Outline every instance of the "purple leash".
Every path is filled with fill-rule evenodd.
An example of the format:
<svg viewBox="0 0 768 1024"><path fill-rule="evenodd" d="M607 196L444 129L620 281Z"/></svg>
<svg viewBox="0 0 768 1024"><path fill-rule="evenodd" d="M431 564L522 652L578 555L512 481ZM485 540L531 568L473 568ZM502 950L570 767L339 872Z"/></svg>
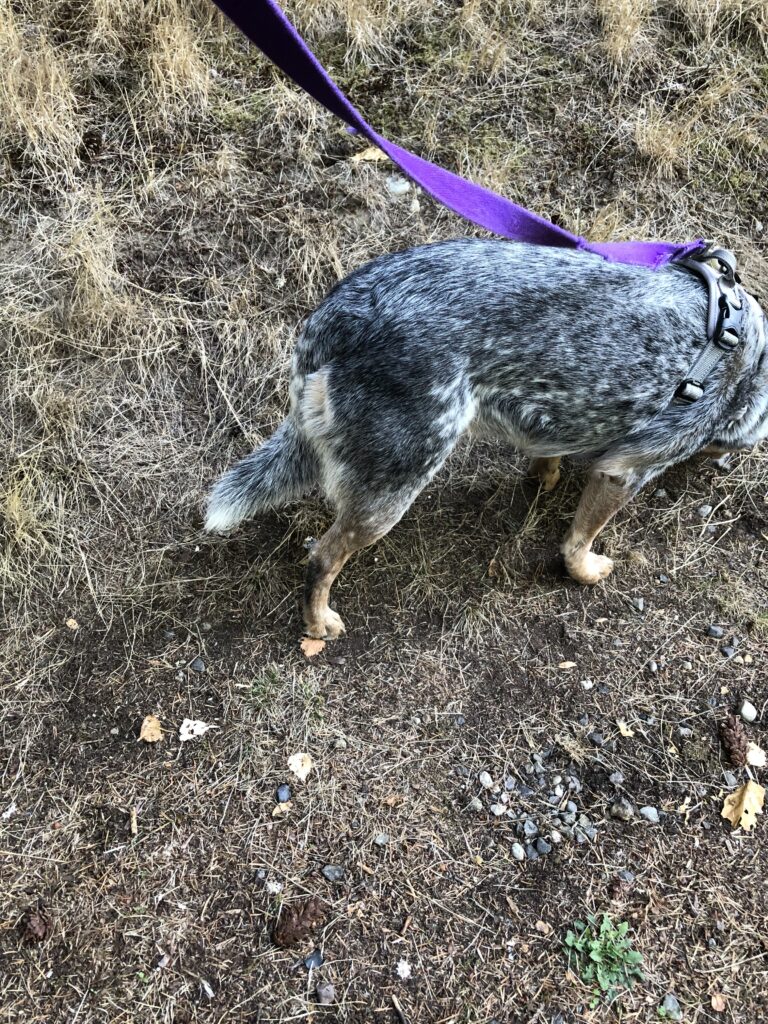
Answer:
<svg viewBox="0 0 768 1024"><path fill-rule="evenodd" d="M468 220L496 234L517 241L582 250L597 254L610 261L646 266L655 269L670 261L685 258L705 246L703 240L685 244L639 241L595 243L575 235L497 194L446 170L388 141L370 126L333 81L274 0L215 0L216 4L265 55L306 92L387 154L393 162L439 202Z"/></svg>

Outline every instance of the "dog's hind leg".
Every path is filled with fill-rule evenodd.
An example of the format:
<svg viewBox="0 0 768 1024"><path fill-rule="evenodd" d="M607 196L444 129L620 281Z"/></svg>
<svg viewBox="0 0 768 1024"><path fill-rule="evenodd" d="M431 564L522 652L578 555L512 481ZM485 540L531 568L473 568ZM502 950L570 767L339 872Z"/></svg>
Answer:
<svg viewBox="0 0 768 1024"><path fill-rule="evenodd" d="M531 477L538 477L541 486L544 491L549 492L555 488L560 479L560 463L561 459L558 455L557 457L539 457L531 459L528 468L528 475Z"/></svg>
<svg viewBox="0 0 768 1024"><path fill-rule="evenodd" d="M629 483L620 477L615 477L603 472L594 470L582 494L571 526L561 546L567 571L574 579L583 584L592 585L607 577L613 569L613 561L609 558L592 552L591 547L598 534L617 511L632 498L639 488L635 482Z"/></svg>

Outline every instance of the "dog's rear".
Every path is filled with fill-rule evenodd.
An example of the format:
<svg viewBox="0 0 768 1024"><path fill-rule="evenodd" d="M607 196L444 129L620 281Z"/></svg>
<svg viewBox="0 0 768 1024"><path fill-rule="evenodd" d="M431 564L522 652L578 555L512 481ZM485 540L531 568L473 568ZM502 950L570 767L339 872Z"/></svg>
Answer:
<svg viewBox="0 0 768 1024"><path fill-rule="evenodd" d="M601 527L637 490L664 469L714 442L733 449L768 435L768 360L759 354L765 331L764 315L752 299L743 344L716 367L704 395L693 407L673 404L671 398L705 340L706 290L689 271L672 267L657 271L608 263L586 254L482 240L462 240L423 247L376 260L340 283L308 320L295 349L291 378L291 412L274 436L224 476L211 493L206 528L221 531L264 509L298 498L317 482L337 509L337 520L311 552L305 597L305 621L311 635L336 636L344 626L327 604L331 583L350 554L389 531L445 460L470 423L505 438L532 457L545 487L556 483L559 456L576 454L592 462L592 473L562 550L570 574L583 583L593 583L610 573L612 562L590 550Z"/></svg>

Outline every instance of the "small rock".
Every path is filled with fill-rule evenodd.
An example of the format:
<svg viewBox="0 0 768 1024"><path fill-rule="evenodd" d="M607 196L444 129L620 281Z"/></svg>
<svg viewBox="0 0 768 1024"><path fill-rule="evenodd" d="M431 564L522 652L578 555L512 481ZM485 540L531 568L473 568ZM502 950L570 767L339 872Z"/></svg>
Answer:
<svg viewBox="0 0 768 1024"><path fill-rule="evenodd" d="M590 826L590 827L586 829L586 834L588 839L592 841L597 838L597 830L594 826Z"/></svg>
<svg viewBox="0 0 768 1024"><path fill-rule="evenodd" d="M571 812L561 812L560 817L563 822L567 825L571 826L575 824L576 820L576 814Z"/></svg>
<svg viewBox="0 0 768 1024"><path fill-rule="evenodd" d="M343 867L330 864L324 866L321 870L324 877L331 882L339 882L343 880L345 876L345 871Z"/></svg>
<svg viewBox="0 0 768 1024"><path fill-rule="evenodd" d="M586 692L593 688L594 684L592 679L587 678L581 681L581 686Z"/></svg>
<svg viewBox="0 0 768 1024"><path fill-rule="evenodd" d="M338 737L334 742L334 749L339 750L346 750L348 746L347 740L343 737Z"/></svg>
<svg viewBox="0 0 768 1024"><path fill-rule="evenodd" d="M639 813L641 817L650 822L655 824L659 822L659 812L655 806L645 806L640 808Z"/></svg>
<svg viewBox="0 0 768 1024"><path fill-rule="evenodd" d="M639 612L643 613L644 609L644 599L641 597L633 597L631 601L632 607Z"/></svg>
<svg viewBox="0 0 768 1024"><path fill-rule="evenodd" d="M207 621L203 621L201 624L201 630L207 632L211 631L212 627L211 623Z"/></svg>
<svg viewBox="0 0 768 1024"><path fill-rule="evenodd" d="M286 784L281 784L276 791L276 799L278 803L286 803L292 799L292 793L290 787Z"/></svg>
<svg viewBox="0 0 768 1024"><path fill-rule="evenodd" d="M513 791L517 786L517 780L511 776L507 776L504 781L504 786L505 790L509 791Z"/></svg>
<svg viewBox="0 0 768 1024"><path fill-rule="evenodd" d="M625 798L620 798L611 805L610 812L612 816L626 822L630 821L634 816L635 813L634 808L630 801Z"/></svg>
<svg viewBox="0 0 768 1024"><path fill-rule="evenodd" d="M306 957L303 962L305 966L308 970L320 968L323 964L324 960L320 949L316 948L313 952Z"/></svg>
<svg viewBox="0 0 768 1024"><path fill-rule="evenodd" d="M654 492L653 497L660 499L664 499L668 497L668 492L663 488L657 488Z"/></svg>
<svg viewBox="0 0 768 1024"><path fill-rule="evenodd" d="M541 855L545 855L551 852L552 848L551 844L541 837L536 840L535 845L537 852Z"/></svg>
<svg viewBox="0 0 768 1024"><path fill-rule="evenodd" d="M577 828L574 832L574 838L577 844L581 845L587 842L587 836L582 830Z"/></svg>
<svg viewBox="0 0 768 1024"><path fill-rule="evenodd" d="M707 629L707 636L717 639L722 639L724 635L724 630L721 626L714 624L710 624Z"/></svg>
<svg viewBox="0 0 768 1024"><path fill-rule="evenodd" d="M320 1005L331 1005L335 999L335 989L333 984L329 982L325 982L323 983L318 983L316 987L316 996L317 1000Z"/></svg>
<svg viewBox="0 0 768 1024"><path fill-rule="evenodd" d="M528 798L534 795L534 790L530 787L521 783L518 788L519 795L523 798Z"/></svg>
<svg viewBox="0 0 768 1024"><path fill-rule="evenodd" d="M635 874L628 870L624 869L618 872L618 876L621 880L629 884L633 883L635 880Z"/></svg>
<svg viewBox="0 0 768 1024"><path fill-rule="evenodd" d="M668 1019L674 1021L682 1021L683 1015L679 1002L673 993L668 993L664 998L661 1006Z"/></svg>
<svg viewBox="0 0 768 1024"><path fill-rule="evenodd" d="M411 183L406 179L397 175L393 175L387 178L386 183L387 188L390 194L394 196L400 196L405 194L411 190Z"/></svg>
<svg viewBox="0 0 768 1024"><path fill-rule="evenodd" d="M728 659L730 659L734 657L736 653L735 647L730 646L726 645L720 648L721 653Z"/></svg>
<svg viewBox="0 0 768 1024"><path fill-rule="evenodd" d="M388 845L390 841L390 836L385 833L378 833L374 839L374 843L378 846L382 847Z"/></svg>
<svg viewBox="0 0 768 1024"><path fill-rule="evenodd" d="M196 656L190 664L189 667L193 672L201 673L205 671L205 665L203 660L200 656Z"/></svg>
<svg viewBox="0 0 768 1024"><path fill-rule="evenodd" d="M609 781L615 786L620 786L624 784L625 778L622 772L617 770L610 774Z"/></svg>
<svg viewBox="0 0 768 1024"><path fill-rule="evenodd" d="M486 789L492 789L494 784L491 775L486 771L481 771L478 776L478 780L481 786Z"/></svg>
<svg viewBox="0 0 768 1024"><path fill-rule="evenodd" d="M587 727L589 724L589 718L588 714L584 713L579 717L578 721L580 726Z"/></svg>
<svg viewBox="0 0 768 1024"><path fill-rule="evenodd" d="M117 736L118 736L120 731L118 727L114 727L110 729L110 735Z"/></svg>
<svg viewBox="0 0 768 1024"><path fill-rule="evenodd" d="M749 700L744 699L739 708L739 713L743 720L750 724L755 721L757 717L757 711L754 705Z"/></svg>
<svg viewBox="0 0 768 1024"><path fill-rule="evenodd" d="M562 784L557 784L553 791L554 796L559 799L564 796L565 790Z"/></svg>
<svg viewBox="0 0 768 1024"><path fill-rule="evenodd" d="M531 838L537 836L539 831L537 823L528 817L523 824L523 834L527 837Z"/></svg>
<svg viewBox="0 0 768 1024"><path fill-rule="evenodd" d="M582 829L586 830L590 828L592 824L590 818L585 814L581 814L578 818L578 824Z"/></svg>
<svg viewBox="0 0 768 1024"><path fill-rule="evenodd" d="M730 788L736 788L739 784L738 780L735 774L728 769L724 769L723 774L726 785Z"/></svg>
<svg viewBox="0 0 768 1024"><path fill-rule="evenodd" d="M526 857L529 860L535 860L539 859L539 854L534 845L528 844L525 849Z"/></svg>
<svg viewBox="0 0 768 1024"><path fill-rule="evenodd" d="M576 794L580 793L582 789L582 785L580 781L577 777L573 776L568 776L568 789Z"/></svg>
<svg viewBox="0 0 768 1024"><path fill-rule="evenodd" d="M491 804L490 809L494 816L500 817L506 813L507 809L506 804L500 802Z"/></svg>
<svg viewBox="0 0 768 1024"><path fill-rule="evenodd" d="M557 845L561 843L564 837L561 832L554 828L550 833L550 839L552 843Z"/></svg>
<svg viewBox="0 0 768 1024"><path fill-rule="evenodd" d="M511 853L514 859L518 861L522 861L525 860L525 848L518 842L514 842L511 847Z"/></svg>
<svg viewBox="0 0 768 1024"><path fill-rule="evenodd" d="M692 662L688 660L684 660L681 664L682 669L687 672L692 671L694 667Z"/></svg>
<svg viewBox="0 0 768 1024"><path fill-rule="evenodd" d="M459 727L463 727L466 723L465 716L461 715L456 715L454 719L454 723Z"/></svg>
<svg viewBox="0 0 768 1024"><path fill-rule="evenodd" d="M568 800L566 804L565 809L568 813L573 814L578 813L578 808L576 803L572 800Z"/></svg>
<svg viewBox="0 0 768 1024"><path fill-rule="evenodd" d="M474 813L478 813L483 810L483 806L482 801L477 797L473 797L468 806L468 809Z"/></svg>
<svg viewBox="0 0 768 1024"><path fill-rule="evenodd" d="M648 669L651 674L657 674L659 670L658 662L653 660L648 663Z"/></svg>
<svg viewBox="0 0 768 1024"><path fill-rule="evenodd" d="M713 506L707 504L703 504L697 508L696 513L698 517L702 519L706 519L713 511Z"/></svg>
<svg viewBox="0 0 768 1024"><path fill-rule="evenodd" d="M659 583L665 585L669 583L669 578L666 574L660 573L657 578Z"/></svg>
<svg viewBox="0 0 768 1024"><path fill-rule="evenodd" d="M603 746L605 741L602 733L596 731L589 734L587 738L594 746L599 748Z"/></svg>
<svg viewBox="0 0 768 1024"><path fill-rule="evenodd" d="M693 735L693 731L691 728L680 726L678 730L680 737L684 739L690 739Z"/></svg>

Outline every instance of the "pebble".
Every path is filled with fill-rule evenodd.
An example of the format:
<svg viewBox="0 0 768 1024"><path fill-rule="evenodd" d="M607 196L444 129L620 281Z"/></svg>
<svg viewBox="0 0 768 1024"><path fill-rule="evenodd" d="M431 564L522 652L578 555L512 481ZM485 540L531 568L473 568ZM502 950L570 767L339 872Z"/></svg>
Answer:
<svg viewBox="0 0 768 1024"><path fill-rule="evenodd" d="M625 778L622 772L617 770L610 774L609 781L615 786L620 786L624 784Z"/></svg>
<svg viewBox="0 0 768 1024"><path fill-rule="evenodd" d="M731 646L725 645L720 648L721 653L728 659L733 658L736 653L735 648Z"/></svg>
<svg viewBox="0 0 768 1024"><path fill-rule="evenodd" d="M536 860L539 858L539 854L534 845L528 844L525 849L525 853L528 860Z"/></svg>
<svg viewBox="0 0 768 1024"><path fill-rule="evenodd" d="M478 780L482 787L486 789L492 789L494 784L491 775L486 771L481 771L478 776Z"/></svg>
<svg viewBox="0 0 768 1024"><path fill-rule="evenodd" d="M120 731L118 727L114 727L110 729L110 735L116 736L119 735Z"/></svg>
<svg viewBox="0 0 768 1024"><path fill-rule="evenodd" d="M568 789L576 794L580 793L582 789L582 785L580 781L577 777L573 776L568 776Z"/></svg>
<svg viewBox="0 0 768 1024"><path fill-rule="evenodd" d="M581 726L585 727L589 725L589 718L588 714L584 713L579 717L578 721Z"/></svg>
<svg viewBox="0 0 768 1024"><path fill-rule="evenodd" d="M659 822L659 813L656 807L652 806L645 806L640 808L639 813L641 817L650 822L655 824Z"/></svg>
<svg viewBox="0 0 768 1024"><path fill-rule="evenodd" d="M658 673L659 666L658 666L657 662L652 660L648 664L648 669L650 673L654 674Z"/></svg>
<svg viewBox="0 0 768 1024"><path fill-rule="evenodd" d="M190 663L189 667L193 672L201 673L205 671L205 665L203 660L199 655Z"/></svg>
<svg viewBox="0 0 768 1024"><path fill-rule="evenodd" d="M586 814L581 814L578 819L578 824L582 829L587 830L590 828L592 824L590 819Z"/></svg>
<svg viewBox="0 0 768 1024"><path fill-rule="evenodd" d="M587 678L581 681L581 686L586 692L593 688L594 684L592 679Z"/></svg>
<svg viewBox="0 0 768 1024"><path fill-rule="evenodd" d="M335 865L328 864L321 869L324 877L331 882L339 882L343 880L345 876L345 871L343 867Z"/></svg>
<svg viewBox="0 0 768 1024"><path fill-rule="evenodd" d="M664 499L668 497L668 492L663 488L657 488L654 492L653 497L660 499Z"/></svg>
<svg viewBox="0 0 768 1024"><path fill-rule="evenodd" d="M390 837L389 834L383 833L378 833L374 839L375 844L381 847L388 845L390 841Z"/></svg>
<svg viewBox="0 0 768 1024"><path fill-rule="evenodd" d="M753 704L748 700L744 699L739 708L739 713L743 720L750 724L755 721L757 717L757 710Z"/></svg>
<svg viewBox="0 0 768 1024"><path fill-rule="evenodd" d="M313 952L306 957L303 962L305 966L308 970L320 968L323 964L324 960L320 949L316 948Z"/></svg>
<svg viewBox="0 0 768 1024"><path fill-rule="evenodd" d="M739 784L737 779L734 773L727 769L724 769L723 774L726 785L731 788L735 788Z"/></svg>
<svg viewBox="0 0 768 1024"><path fill-rule="evenodd" d="M688 672L692 671L694 667L692 662L688 660L684 660L682 663L682 669Z"/></svg>
<svg viewBox="0 0 768 1024"><path fill-rule="evenodd" d="M525 858L525 848L518 842L512 843L511 852L514 859L518 861L523 861Z"/></svg>
<svg viewBox="0 0 768 1024"><path fill-rule="evenodd" d="M539 831L537 823L528 817L523 824L523 832L525 836L531 838L537 836Z"/></svg>
<svg viewBox="0 0 768 1024"><path fill-rule="evenodd" d="M669 1020L676 1021L681 1021L684 1017L678 1000L672 993L668 993L663 1000L661 1006Z"/></svg>
<svg viewBox="0 0 768 1024"><path fill-rule="evenodd" d="M570 814L574 814L578 813L578 808L576 803L572 800L568 800L566 804L565 810Z"/></svg>
<svg viewBox="0 0 768 1024"><path fill-rule="evenodd" d="M459 727L463 727L466 723L465 716L459 714L455 716L454 721L455 725Z"/></svg>
<svg viewBox="0 0 768 1024"><path fill-rule="evenodd" d="M665 574L661 573L657 577L660 584L665 585L669 583L669 577Z"/></svg>
<svg viewBox="0 0 768 1024"><path fill-rule="evenodd" d="M634 597L631 601L632 606L639 612L643 612L645 607L644 603L644 599L641 597Z"/></svg>
<svg viewBox="0 0 768 1024"><path fill-rule="evenodd" d="M518 789L520 796L524 798L529 798L534 794L534 790L530 787L524 784L521 784Z"/></svg>
<svg viewBox="0 0 768 1024"><path fill-rule="evenodd" d="M563 797L565 792L564 787L560 784L556 784L553 792L554 796L559 799Z"/></svg>
<svg viewBox="0 0 768 1024"><path fill-rule="evenodd" d="M292 793L290 787L286 784L282 784L277 788L276 795L276 799L278 803L286 803L292 799Z"/></svg>
<svg viewBox="0 0 768 1024"><path fill-rule="evenodd" d="M602 733L596 731L589 734L587 738L594 746L599 748L603 746L605 741Z"/></svg>
<svg viewBox="0 0 768 1024"><path fill-rule="evenodd" d="M504 786L505 790L510 791L514 790L517 786L517 780L511 776L507 776L504 781Z"/></svg>
<svg viewBox="0 0 768 1024"><path fill-rule="evenodd" d="M552 845L543 838L538 838L535 843L535 847L539 854L544 855L549 854L552 850Z"/></svg>
<svg viewBox="0 0 768 1024"><path fill-rule="evenodd" d="M411 183L404 178L396 175L393 175L387 178L386 183L387 188L390 194L394 196L398 196L406 194L411 189Z"/></svg>
<svg viewBox="0 0 768 1024"><path fill-rule="evenodd" d="M500 817L506 813L507 809L506 804L500 802L491 804L490 809L494 816Z"/></svg>
<svg viewBox="0 0 768 1024"><path fill-rule="evenodd" d="M337 750L346 750L348 746L347 740L343 737L338 737L334 743L334 748Z"/></svg>
<svg viewBox="0 0 768 1024"><path fill-rule="evenodd" d="M679 726L678 730L680 737L686 739L693 737L693 731L691 728Z"/></svg>
<svg viewBox="0 0 768 1024"><path fill-rule="evenodd" d="M710 624L707 629L707 636L712 638L719 639L723 638L724 634L724 630L721 626L714 624Z"/></svg>
<svg viewBox="0 0 768 1024"><path fill-rule="evenodd" d="M560 844L563 840L563 834L559 831L557 829L553 829L550 833L550 839L553 844Z"/></svg>
<svg viewBox="0 0 768 1024"><path fill-rule="evenodd" d="M630 801L625 798L620 798L612 804L610 811L612 816L626 822L630 821L634 816L634 808Z"/></svg>
<svg viewBox="0 0 768 1024"><path fill-rule="evenodd" d="M574 838L577 844L581 845L587 841L587 837L585 833L580 829L576 829L574 833Z"/></svg>
<svg viewBox="0 0 768 1024"><path fill-rule="evenodd" d="M636 876L632 871L625 869L618 872L618 877L623 881L630 884L634 882Z"/></svg>
<svg viewBox="0 0 768 1024"><path fill-rule="evenodd" d="M469 810L475 813L480 813L483 809L483 802L477 797L473 797L468 806Z"/></svg>
<svg viewBox="0 0 768 1024"><path fill-rule="evenodd" d="M707 504L703 504L697 508L696 513L700 519L706 519L713 511L713 506Z"/></svg>
<svg viewBox="0 0 768 1024"><path fill-rule="evenodd" d="M335 989L333 984L329 982L325 982L323 983L318 983L316 987L316 996L317 1000L320 1005L331 1005L335 1000Z"/></svg>
<svg viewBox="0 0 768 1024"><path fill-rule="evenodd" d="M207 621L203 621L201 624L201 630L207 632L211 631L212 627L211 623Z"/></svg>

